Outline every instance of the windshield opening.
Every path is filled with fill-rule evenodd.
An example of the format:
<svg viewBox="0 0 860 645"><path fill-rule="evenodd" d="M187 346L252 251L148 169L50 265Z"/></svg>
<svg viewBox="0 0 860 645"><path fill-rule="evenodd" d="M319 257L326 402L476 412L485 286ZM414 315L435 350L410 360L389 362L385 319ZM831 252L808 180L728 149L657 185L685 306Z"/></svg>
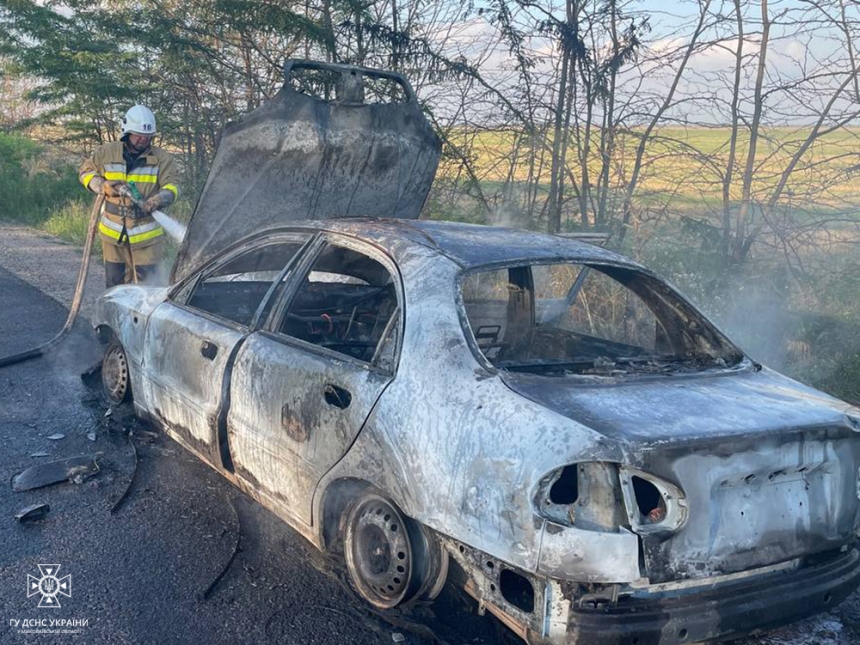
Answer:
<svg viewBox="0 0 860 645"><path fill-rule="evenodd" d="M570 263L517 266L468 272L461 279L461 292L469 329L485 358L497 368L551 375L577 374L622 375L628 373L665 373L725 367L737 364L744 357L722 334L663 283L649 275L627 268Z"/></svg>

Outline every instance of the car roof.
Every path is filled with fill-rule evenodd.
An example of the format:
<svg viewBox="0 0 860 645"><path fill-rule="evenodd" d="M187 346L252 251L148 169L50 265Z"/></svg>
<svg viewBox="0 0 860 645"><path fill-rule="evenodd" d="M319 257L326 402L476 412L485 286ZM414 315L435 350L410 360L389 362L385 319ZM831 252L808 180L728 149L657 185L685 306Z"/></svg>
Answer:
<svg viewBox="0 0 860 645"><path fill-rule="evenodd" d="M566 260L567 261L605 263L640 268L636 263L616 253L590 243L562 236L502 227L432 220L415 220L351 217L298 223L289 228L310 228L344 234L364 240L390 250L394 242L404 242L418 245L434 250L465 268L522 261L539 262ZM279 227L271 231L283 230L287 227Z"/></svg>

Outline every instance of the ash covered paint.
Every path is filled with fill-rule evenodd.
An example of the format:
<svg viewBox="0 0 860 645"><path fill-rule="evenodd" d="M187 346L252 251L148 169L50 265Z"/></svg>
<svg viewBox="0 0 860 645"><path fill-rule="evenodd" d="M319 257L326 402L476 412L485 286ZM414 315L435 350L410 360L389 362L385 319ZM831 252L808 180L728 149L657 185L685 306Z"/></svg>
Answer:
<svg viewBox="0 0 860 645"><path fill-rule="evenodd" d="M326 510L341 504L345 482L363 482L383 491L408 515L437 533L467 576L466 589L518 631L554 641L588 628L579 613L592 604L610 611L633 601L666 609L667 596L728 588L772 575L771 565L792 561L791 575L802 577L804 558L818 554L828 566L841 566L829 601L850 591L858 576L854 537L858 528L857 474L860 463L856 409L745 360L733 367L678 374L552 378L494 369L471 344L458 300L460 274L475 267L565 260L639 271L637 266L608 251L567 239L451 224L351 219L302 224L256 235L259 242L282 231L322 231L329 239L380 258L397 276L402 325L397 370L387 371L299 343L268 330L239 329L165 300L167 292L134 287L116 289L105 296L100 324L110 327L127 348L133 366L147 378L136 391L137 410L155 416L181 441L323 548L339 520ZM576 508L569 522L543 515L539 496L549 473L582 462L618 465L594 480L592 496L605 506ZM684 516L669 528L640 518L634 493L622 487L621 478L637 473L651 475L683 503ZM538 604L527 614L507 601L493 577L474 563L490 559L529 581ZM212 384L203 389L198 366L176 362L158 369L160 358L197 350L203 337L225 345L210 365ZM670 618L706 638L732 633L733 627L709 616L705 622L682 618ZM347 411L325 406L322 392L333 381L353 393ZM220 437L211 419L224 418L231 469L218 456ZM790 618L779 605L770 614L778 622ZM676 631L653 642L679 642ZM809 601L807 612L823 606Z"/></svg>
<svg viewBox="0 0 860 645"><path fill-rule="evenodd" d="M551 378L493 369L477 356L465 332L457 298L460 273L488 261L495 264L566 260L638 269L615 254L570 240L484 228L483 244L466 244L473 227L436 223L371 220L334 220L294 226L295 231L319 231L385 260L403 280L398 292L404 317L396 373L385 372L297 344L274 333L222 325L220 342L238 349L224 352L223 374L214 373L210 390L195 390L194 366L172 375L154 373L144 354L164 356L163 348L183 336L182 323L157 333L158 320L179 321L196 314L182 303L163 302L168 292L137 287L115 289L104 298L101 321L127 346L133 369L147 376L134 401L140 411L155 416L180 440L323 548L327 542L326 509L342 482L363 481L386 493L407 514L443 536L471 583L470 592L532 634L558 638L560 613L570 612L570 633L577 633L575 610L584 599L598 598L601 606L636 598L661 603L662 583L703 582L709 587L738 584L731 574L758 570L767 577L767 566L826 551L851 547L857 527L858 410L746 361L732 368L672 376ZM580 526L543 517L534 499L549 472L580 462L612 463L656 476L683 491L687 513L680 530L667 532L634 522L602 530L586 529L585 509L579 509ZM518 572L533 586L540 606L526 616L489 586L497 584L464 559L459 546ZM359 393L347 416L323 405L322 389L333 380ZM232 473L217 456L220 437L210 420L224 414ZM634 501L619 483L606 492L617 497L618 511L632 518ZM198 315L208 338L215 337L216 322ZM170 389L172 402L154 407L151 399ZM716 621L704 637L725 633ZM181 402L188 396L204 397L192 405ZM202 337L181 343L197 348Z"/></svg>
<svg viewBox="0 0 860 645"><path fill-rule="evenodd" d="M417 216L435 167L438 143L416 119L415 105L387 106L396 119L382 124L383 110L348 113L354 106L328 106L288 90L229 132L189 230L170 290L132 286L114 288L100 300L95 322L104 337L121 341L130 360L134 406L226 477L268 507L322 549L336 543L343 513L353 495L369 488L383 493L406 515L431 530L456 565L452 575L487 609L532 643L627 643L632 633L644 644L662 645L727 637L815 613L844 598L860 581L858 471L860 465L859 410L759 366L746 358L688 302L646 269L610 251L567 238L491 227L400 219L334 218L353 213ZM470 329L462 292L462 277L473 271L562 262L583 264L616 279L655 308L669 308L695 347L716 348L708 363L683 369L617 370L548 376L500 369L482 353ZM280 333L277 320L304 275L327 243L356 251L386 267L396 291L395 345L387 360L360 360ZM186 305L197 276L236 250L251 248L282 236L306 240L282 291L271 288L250 325L230 322ZM288 177L310 184L301 209L272 199L252 203L250 220L223 194L234 185L241 170L252 187ZM329 182L361 166L358 178L328 202L295 164L308 146L321 154L309 168ZM552 501L552 490L565 467L575 467L578 491L566 501ZM397 135L395 142L353 137L357 128L378 134L391 124ZM288 222L237 241L240 227ZM403 161L411 170L391 184L386 173ZM404 144L397 159L383 149ZM308 117L298 125L287 123L290 114ZM322 130L307 131L311 113ZM293 221L313 215L320 221Z"/></svg>

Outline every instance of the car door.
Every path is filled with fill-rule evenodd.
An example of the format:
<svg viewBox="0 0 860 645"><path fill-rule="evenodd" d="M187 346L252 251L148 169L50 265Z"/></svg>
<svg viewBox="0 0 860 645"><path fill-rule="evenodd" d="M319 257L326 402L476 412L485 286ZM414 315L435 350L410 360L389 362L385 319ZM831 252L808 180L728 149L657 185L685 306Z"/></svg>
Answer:
<svg viewBox="0 0 860 645"><path fill-rule="evenodd" d="M313 492L321 478L349 449L384 389L394 377L402 322L402 286L394 263L377 249L343 238L329 237L305 270L285 300L286 304L275 313L266 328L251 335L237 352L230 389L231 404L227 419L230 453L237 474L251 484L265 500L302 523L310 525Z"/></svg>
<svg viewBox="0 0 860 645"><path fill-rule="evenodd" d="M144 368L148 390L145 394L150 414L189 447L213 464L222 465L219 420L222 408L224 378L236 349L262 316L266 306L274 301L290 269L311 236L286 234L238 249L203 270L176 292L175 296L157 307L148 320L144 356Z"/></svg>

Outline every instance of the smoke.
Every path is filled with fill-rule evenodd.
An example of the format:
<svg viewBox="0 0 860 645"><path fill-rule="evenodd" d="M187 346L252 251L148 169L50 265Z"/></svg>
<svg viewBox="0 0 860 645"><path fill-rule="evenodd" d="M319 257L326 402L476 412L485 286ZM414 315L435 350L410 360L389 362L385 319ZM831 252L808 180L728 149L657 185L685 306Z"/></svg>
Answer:
<svg viewBox="0 0 860 645"><path fill-rule="evenodd" d="M790 289L769 283L749 281L735 284L704 304L704 308L735 343L741 347L750 357L777 370L782 370L789 366L793 344L800 323L799 316L790 310Z"/></svg>
<svg viewBox="0 0 860 645"><path fill-rule="evenodd" d="M771 267L769 271L763 269L738 275L718 289L699 291L694 298L713 321L753 359L812 386L849 401L860 401L860 307L851 296L850 284L837 275L823 273L825 277L802 282L787 279L785 272Z"/></svg>
<svg viewBox="0 0 860 645"><path fill-rule="evenodd" d="M521 206L524 196L522 190L516 186L507 185L501 195L501 199L493 207L486 217L486 224L508 228L529 229L533 227L531 219Z"/></svg>

